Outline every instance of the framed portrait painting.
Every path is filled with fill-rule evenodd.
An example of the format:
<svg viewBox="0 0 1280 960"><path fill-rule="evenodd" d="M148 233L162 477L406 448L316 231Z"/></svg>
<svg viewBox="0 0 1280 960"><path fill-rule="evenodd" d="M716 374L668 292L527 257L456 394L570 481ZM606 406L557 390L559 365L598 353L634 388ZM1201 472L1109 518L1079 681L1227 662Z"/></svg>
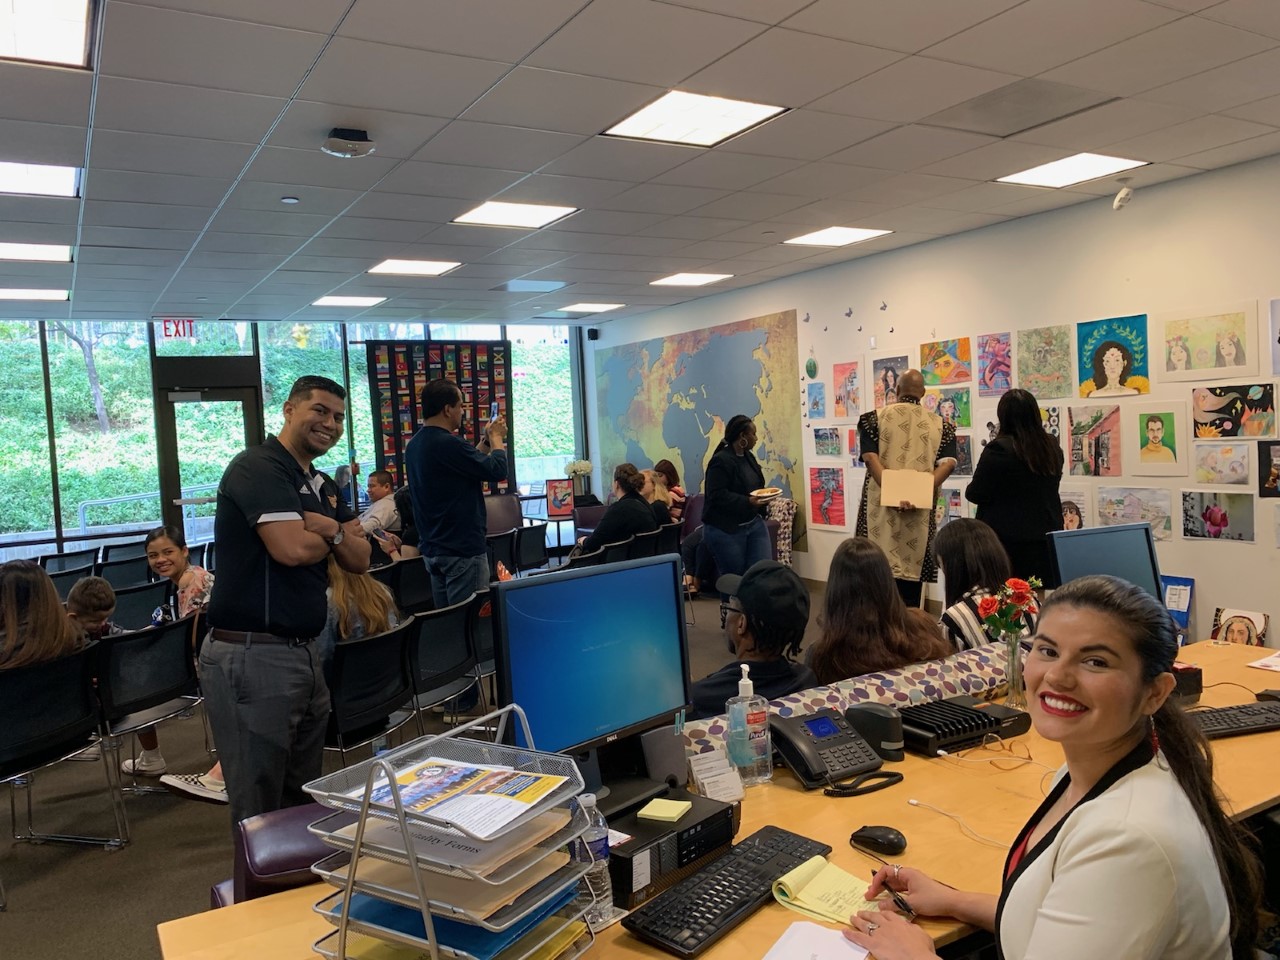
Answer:
<svg viewBox="0 0 1280 960"><path fill-rule="evenodd" d="M1128 446L1124 459L1128 473L1137 476L1187 476L1192 458L1188 447L1190 440L1186 424L1187 409L1185 401L1163 401L1127 405L1122 408L1122 416L1128 421L1121 432Z"/></svg>

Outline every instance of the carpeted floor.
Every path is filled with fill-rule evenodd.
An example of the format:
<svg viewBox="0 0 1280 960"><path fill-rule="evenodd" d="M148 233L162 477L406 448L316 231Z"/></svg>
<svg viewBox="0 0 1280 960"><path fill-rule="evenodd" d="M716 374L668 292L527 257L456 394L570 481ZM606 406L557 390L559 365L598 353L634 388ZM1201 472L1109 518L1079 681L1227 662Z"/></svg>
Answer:
<svg viewBox="0 0 1280 960"><path fill-rule="evenodd" d="M44 956L106 960L142 960L159 956L156 923L209 909L209 887L230 875L232 850L228 807L188 801L166 794L126 797L133 842L119 851L59 844L22 844L0 841L0 879L8 895L8 910L0 913L0 958ZM114 823L104 790L105 775L101 763L66 762L39 773L35 780L36 825L42 832L111 833ZM729 661L719 626L718 598L702 598L694 603L695 624L688 629L692 678L703 677ZM162 748L171 773L203 772L208 766L201 720L197 717L169 722L161 727ZM809 641L814 637L822 587L813 585L814 603L808 633ZM10 787L0 785L0 806L7 806Z"/></svg>

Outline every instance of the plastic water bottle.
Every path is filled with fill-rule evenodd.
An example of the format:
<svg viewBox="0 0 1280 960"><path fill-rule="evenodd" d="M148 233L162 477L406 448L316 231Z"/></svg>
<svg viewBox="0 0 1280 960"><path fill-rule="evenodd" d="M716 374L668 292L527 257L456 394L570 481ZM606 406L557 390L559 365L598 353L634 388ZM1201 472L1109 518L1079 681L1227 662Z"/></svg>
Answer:
<svg viewBox="0 0 1280 960"><path fill-rule="evenodd" d="M596 795L584 793L578 797L578 802L589 821L589 826L575 844L575 858L581 862L591 862L590 866L584 878L587 890L593 901L586 911L584 918L593 928L599 928L613 917L613 900L609 864L608 825L596 805Z"/></svg>

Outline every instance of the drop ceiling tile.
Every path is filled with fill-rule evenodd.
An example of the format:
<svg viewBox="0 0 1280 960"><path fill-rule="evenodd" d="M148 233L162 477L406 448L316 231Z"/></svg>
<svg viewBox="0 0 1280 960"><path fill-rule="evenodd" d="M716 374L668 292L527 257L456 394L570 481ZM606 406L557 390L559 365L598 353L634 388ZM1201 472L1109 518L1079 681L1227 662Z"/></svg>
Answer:
<svg viewBox="0 0 1280 960"><path fill-rule="evenodd" d="M530 66L667 87L679 85L684 89L694 89L681 81L743 44L764 30L760 23L702 12L651 0L594 0L523 61Z"/></svg>
<svg viewBox="0 0 1280 960"><path fill-rule="evenodd" d="M790 107L803 106L900 59L902 55L868 46L774 27L689 78L679 86L684 90ZM829 112L866 116L863 112L834 110Z"/></svg>
<svg viewBox="0 0 1280 960"><path fill-rule="evenodd" d="M455 260L469 262L478 260L507 244L514 243L532 233L523 229L486 227L474 225L456 225L451 224L438 227L415 242L404 246L395 256L399 258L414 259Z"/></svg>
<svg viewBox="0 0 1280 960"><path fill-rule="evenodd" d="M402 159L410 157L448 123L447 119L359 107L295 99L288 107L283 118L268 140L269 146L316 150L334 127L366 130L377 145L375 157Z"/></svg>
<svg viewBox="0 0 1280 960"><path fill-rule="evenodd" d="M210 231L203 234L198 245L198 250L226 252L266 253L284 256L291 254L301 246L300 238L293 236L277 236L261 234L239 234Z"/></svg>
<svg viewBox="0 0 1280 960"><path fill-rule="evenodd" d="M83 192L87 199L102 200L135 201L213 206L221 202L231 186L232 180L164 174L94 169L84 181Z"/></svg>
<svg viewBox="0 0 1280 960"><path fill-rule="evenodd" d="M321 232L321 236L335 238L368 239L408 243L418 240L426 231L424 225L404 220L375 219L345 216L339 218Z"/></svg>
<svg viewBox="0 0 1280 960"><path fill-rule="evenodd" d="M766 222L750 228L725 234L720 240L756 244L756 249L746 256L740 255L733 259L737 261L748 261L773 264L803 260L815 255L817 248L807 246L787 245L782 242L791 236L796 235L795 225ZM770 228L773 233L767 233L757 228Z"/></svg>
<svg viewBox="0 0 1280 960"><path fill-rule="evenodd" d="M584 136L494 124L457 120L452 122L413 156L414 160L458 164L487 164L497 156L516 170L535 171L583 142Z"/></svg>
<svg viewBox="0 0 1280 960"><path fill-rule="evenodd" d="M1016 76L914 55L903 59L810 104L813 109L886 121L912 122L1016 81Z"/></svg>
<svg viewBox="0 0 1280 960"><path fill-rule="evenodd" d="M521 60L543 40L554 32L583 6L582 0L540 0L536 4L523 0L468 0L464 4L452 0L381 0L377 3L356 3L341 25L338 35L369 41L513 63Z"/></svg>
<svg viewBox="0 0 1280 960"><path fill-rule="evenodd" d="M1278 127L1280 127L1280 96L1273 96L1223 111L1226 115Z"/></svg>
<svg viewBox="0 0 1280 960"><path fill-rule="evenodd" d="M150 173L169 174L179 171L185 175L230 180L240 173L253 150L253 145L211 140L202 140L151 134L98 130L93 135L90 154L90 168Z"/></svg>
<svg viewBox="0 0 1280 960"><path fill-rule="evenodd" d="M827 157L827 161L906 172L994 142L996 138L967 132L912 124L903 126Z"/></svg>
<svg viewBox="0 0 1280 960"><path fill-rule="evenodd" d="M47 164L77 167L83 167L87 134L87 128L67 125L56 125L26 121L0 119L0 161Z"/></svg>
<svg viewBox="0 0 1280 960"><path fill-rule="evenodd" d="M813 0L668 0L677 5L727 15L769 24L779 23L788 16L807 5Z"/></svg>
<svg viewBox="0 0 1280 960"><path fill-rule="evenodd" d="M1280 93L1280 47L1143 93L1143 99L1176 105L1199 112L1219 112Z"/></svg>
<svg viewBox="0 0 1280 960"><path fill-rule="evenodd" d="M188 250L194 243L198 235L195 231L97 226L87 226L82 230L80 244L108 246L144 247L173 250Z"/></svg>
<svg viewBox="0 0 1280 960"><path fill-rule="evenodd" d="M767 243L721 240L700 240L681 248L678 256L713 261L723 261L738 257L748 257L753 253L768 245ZM719 269L713 272L724 272Z"/></svg>
<svg viewBox="0 0 1280 960"><path fill-rule="evenodd" d="M105 29L99 68L101 75L152 80L281 97L291 96L324 44L326 35L116 1L105 9Z"/></svg>
<svg viewBox="0 0 1280 960"><path fill-rule="evenodd" d="M657 256L672 254L689 244L689 240L682 238L631 236L620 236L612 239L603 238L599 248L601 252L612 253Z"/></svg>
<svg viewBox="0 0 1280 960"><path fill-rule="evenodd" d="M884 3L880 0L818 0L786 20L786 27L893 50L914 53L1015 6L1023 0L971 0L962 4L947 0L917 0L909 4Z"/></svg>
<svg viewBox="0 0 1280 960"><path fill-rule="evenodd" d="M1124 96L1134 95L1266 50L1276 46L1276 41L1196 17L1187 17L1162 26L1045 73L1041 78Z"/></svg>
<svg viewBox="0 0 1280 960"><path fill-rule="evenodd" d="M525 177L524 172L463 165L451 165L405 161L376 186L376 192L419 194L418 195L486 200Z"/></svg>
<svg viewBox="0 0 1280 960"><path fill-rule="evenodd" d="M158 228L200 231L210 218L213 212L211 207L168 204L86 200L83 206L84 224L95 226Z"/></svg>
<svg viewBox="0 0 1280 960"><path fill-rule="evenodd" d="M538 174L525 177L492 198L499 201L545 204L583 208L598 205L628 189L630 184L622 181Z"/></svg>
<svg viewBox="0 0 1280 960"><path fill-rule="evenodd" d="M88 263L130 265L150 265L176 267L187 250L126 247L121 247L110 244L98 245L82 240L76 251L76 259L82 264Z"/></svg>
<svg viewBox="0 0 1280 960"><path fill-rule="evenodd" d="M932 57L1031 77L1177 19L1178 13L1138 0L1078 0L1065 4L1057 0L1028 0L1013 8L930 48L927 53Z"/></svg>
<svg viewBox="0 0 1280 960"><path fill-rule="evenodd" d="M566 252L592 252L599 248L599 239L596 235L584 233L574 233L551 229L543 229L529 237L520 241L505 249L510 250L550 250Z"/></svg>
<svg viewBox="0 0 1280 960"><path fill-rule="evenodd" d="M697 216L683 216L667 218L652 226L641 229L638 233L643 236L696 240L713 238L750 225L746 219L735 219L701 215ZM784 198L789 201L793 198Z"/></svg>
<svg viewBox="0 0 1280 960"><path fill-rule="evenodd" d="M99 81L94 114L95 128L254 143L260 141L284 108L288 100L282 98L152 81L104 76Z"/></svg>
<svg viewBox="0 0 1280 960"><path fill-rule="evenodd" d="M758 156L741 153L729 153L716 150L705 152L674 169L655 178L652 182L735 190L741 190L794 169L802 164L802 160Z"/></svg>
<svg viewBox="0 0 1280 960"><path fill-rule="evenodd" d="M382 219L400 219L421 222L425 230L431 223L444 223L454 219L475 206L474 200L464 198L452 198L421 196L390 192L373 191L365 195L348 211L348 215Z"/></svg>
<svg viewBox="0 0 1280 960"><path fill-rule="evenodd" d="M638 84L521 66L512 71L463 114L464 119L588 135L600 133L667 92L662 87Z"/></svg>
<svg viewBox="0 0 1280 960"><path fill-rule="evenodd" d="M361 190L245 179L240 182L225 203L229 208L278 211L285 210L321 215L335 215L343 211L362 195ZM282 204L281 197L297 197L299 204Z"/></svg>
<svg viewBox="0 0 1280 960"><path fill-rule="evenodd" d="M542 173L643 182L704 153L703 149L699 148L595 136L586 140L546 166Z"/></svg>
<svg viewBox="0 0 1280 960"><path fill-rule="evenodd" d="M224 208L215 217L209 229L231 233L262 233L280 236L311 237L331 220L330 216L290 212L282 207L280 211L265 211Z"/></svg>
<svg viewBox="0 0 1280 960"><path fill-rule="evenodd" d="M318 238L310 241L298 251L302 254L312 256L349 257L358 257L365 256L381 260L399 255L404 245L399 242L368 240Z"/></svg>
<svg viewBox="0 0 1280 960"><path fill-rule="evenodd" d="M1228 117L1210 115L1147 134L1108 145L1105 150L1114 155L1157 162L1171 160L1274 132L1276 128Z"/></svg>
<svg viewBox="0 0 1280 960"><path fill-rule="evenodd" d="M1125 175L1130 186L1137 190L1143 187L1200 174L1202 170L1182 164L1180 160L1179 164L1167 163L1153 164L1130 171L1126 171ZM1119 188L1119 177L1097 179L1062 189L1067 191L1108 198L1109 203Z"/></svg>
<svg viewBox="0 0 1280 960"><path fill-rule="evenodd" d="M0 60L0 90L21 90L23 95L6 97L0 104L0 115L7 119L28 120L46 123L77 126L87 124L93 83L93 73L85 70L4 60Z"/></svg>
<svg viewBox="0 0 1280 960"><path fill-rule="evenodd" d="M717 152L731 152L809 160L823 159L832 153L868 139L893 128L893 123L801 109L790 111L717 147Z"/></svg>
<svg viewBox="0 0 1280 960"><path fill-rule="evenodd" d="M1154 5L1180 11L1186 13L1194 13L1222 2L1224 0L1146 0Z"/></svg>
<svg viewBox="0 0 1280 960"><path fill-rule="evenodd" d="M566 253L562 251L548 250L541 250L511 246L497 251L484 258L484 262L514 266L537 267L549 266L566 258Z"/></svg>
<svg viewBox="0 0 1280 960"><path fill-rule="evenodd" d="M1159 130L1194 118L1199 112L1182 107L1136 99L1119 99L1062 119L1020 133L1011 138L1017 141L1052 146L1075 152L1093 152L1104 145Z"/></svg>
<svg viewBox="0 0 1280 960"><path fill-rule="evenodd" d="M327 33L332 30L350 5L350 0L276 0L268 5L256 0L146 0L151 4L230 19Z"/></svg>
<svg viewBox="0 0 1280 960"><path fill-rule="evenodd" d="M877 214L900 204L846 200L825 199L786 213L785 219L799 227L790 231L789 237L811 232L813 227L845 226L875 227L874 219Z"/></svg>
<svg viewBox="0 0 1280 960"><path fill-rule="evenodd" d="M604 209L631 211L646 213L676 215L684 213L730 195L731 191L650 183L634 186L600 204Z"/></svg>
<svg viewBox="0 0 1280 960"><path fill-rule="evenodd" d="M310 273L320 273L349 276L354 273L366 271L378 261L371 258L320 257L308 255L296 255L289 258L282 268L273 275L272 280L291 274L305 276Z"/></svg>
<svg viewBox="0 0 1280 960"><path fill-rule="evenodd" d="M1060 149L1005 140L997 142L922 168L920 172L924 173L978 180L992 180L1061 158L1067 154Z"/></svg>
<svg viewBox="0 0 1280 960"><path fill-rule="evenodd" d="M761 191L778 194L791 194L812 198L821 198L833 196L886 179L891 175L889 171L874 168L824 162L815 162L758 184L755 188Z"/></svg>
<svg viewBox="0 0 1280 960"><path fill-rule="evenodd" d="M727 218L750 221L769 219L806 205L808 201L803 196L778 195L754 191L748 192L742 191L715 201L697 209L695 218Z"/></svg>
<svg viewBox="0 0 1280 960"><path fill-rule="evenodd" d="M69 263L29 263L9 261L0 261L0 288L14 288L59 289L70 288L73 275L73 265ZM118 273L110 272L104 275L114 279L138 279L155 280L154 276L124 278ZM83 275L83 271L75 270L76 275ZM167 276L163 268L150 268L159 269ZM149 268L134 268L141 271ZM92 273L88 277L96 279ZM113 268L98 268L109 270Z"/></svg>
<svg viewBox="0 0 1280 960"><path fill-rule="evenodd" d="M929 206L933 208L966 212L984 212L993 213L1011 203L1040 196L1048 189L1021 185L1002 183L981 183L956 192L933 198L929 202Z"/></svg>
<svg viewBox="0 0 1280 960"><path fill-rule="evenodd" d="M1211 6L1200 14L1205 18L1226 24L1276 39L1280 39L1280 7L1271 0L1228 0Z"/></svg>
<svg viewBox="0 0 1280 960"><path fill-rule="evenodd" d="M960 222L972 222L979 226L1009 218L1005 216L960 213L956 211L918 206L913 206L885 212L877 219L883 228L899 231L939 234L944 232L944 226Z"/></svg>
<svg viewBox="0 0 1280 960"><path fill-rule="evenodd" d="M39 243L73 245L76 243L75 216L64 222L23 222L3 215L7 205L0 202L0 242L27 243Z"/></svg>
<svg viewBox="0 0 1280 960"><path fill-rule="evenodd" d="M1055 190L1044 191L1038 196L1015 201L1000 208L999 213L1017 217L1028 216L1063 208L1088 201L1093 197L1067 191Z"/></svg>
<svg viewBox="0 0 1280 960"><path fill-rule="evenodd" d="M662 213L632 212L586 209L556 224L557 229L571 232L603 234L626 237L642 229L660 222L666 218Z"/></svg>
<svg viewBox="0 0 1280 960"><path fill-rule="evenodd" d="M1218 168L1274 155L1280 153L1280 131L1223 146L1198 153L1182 156L1177 159L1178 164L1205 170Z"/></svg>
<svg viewBox="0 0 1280 960"><path fill-rule="evenodd" d="M400 161L375 155L357 158L341 158L328 155L318 150L301 150L279 147L265 147L254 158L245 175L248 179L276 183L293 183L344 189L360 193L370 188L397 166Z"/></svg>
<svg viewBox="0 0 1280 960"><path fill-rule="evenodd" d="M299 95L301 99L439 117L455 117L508 71L508 65L498 62L418 50L339 37L331 42L306 80Z"/></svg>

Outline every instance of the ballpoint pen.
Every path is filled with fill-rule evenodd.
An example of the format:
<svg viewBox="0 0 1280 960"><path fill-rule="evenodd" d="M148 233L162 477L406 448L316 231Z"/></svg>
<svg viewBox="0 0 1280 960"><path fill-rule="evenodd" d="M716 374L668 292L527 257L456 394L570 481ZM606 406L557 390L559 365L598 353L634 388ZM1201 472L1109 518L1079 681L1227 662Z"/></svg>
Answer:
<svg viewBox="0 0 1280 960"><path fill-rule="evenodd" d="M916 919L916 914L902 895L886 885L885 888L890 895L894 903L904 914L910 920ZM876 875L876 871L872 871L873 879ZM886 863L886 866L893 866L893 865Z"/></svg>

